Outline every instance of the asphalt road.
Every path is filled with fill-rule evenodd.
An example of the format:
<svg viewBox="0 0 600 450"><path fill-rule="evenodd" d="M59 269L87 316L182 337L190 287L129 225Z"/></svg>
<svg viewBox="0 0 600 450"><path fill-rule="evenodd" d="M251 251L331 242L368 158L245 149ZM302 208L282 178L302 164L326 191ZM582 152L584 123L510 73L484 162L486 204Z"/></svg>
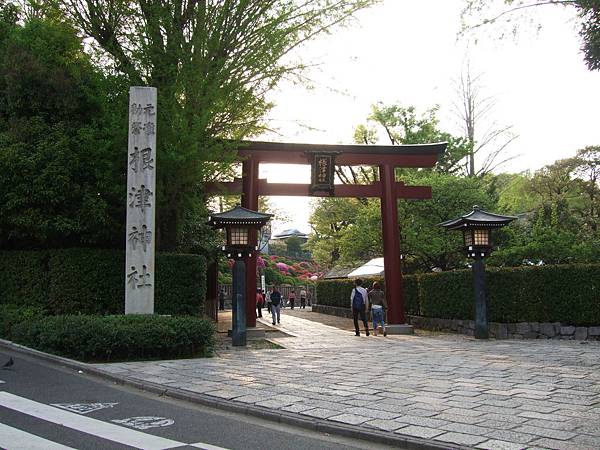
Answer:
<svg viewBox="0 0 600 450"><path fill-rule="evenodd" d="M185 402L162 397L115 384L108 381L30 357L0 350L0 366L12 356L15 364L8 369L0 370L0 449L64 450L70 448L82 449L181 448L203 448L208 450L231 449L383 449L388 447L364 441L314 432L243 415L225 412Z"/></svg>

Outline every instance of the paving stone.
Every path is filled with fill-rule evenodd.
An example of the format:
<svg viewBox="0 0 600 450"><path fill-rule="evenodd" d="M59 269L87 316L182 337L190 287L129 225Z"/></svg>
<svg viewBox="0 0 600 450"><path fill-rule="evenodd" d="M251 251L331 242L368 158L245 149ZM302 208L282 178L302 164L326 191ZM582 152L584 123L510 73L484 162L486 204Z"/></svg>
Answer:
<svg viewBox="0 0 600 450"><path fill-rule="evenodd" d="M480 416L486 420L490 420L515 424L520 424L526 422L527 420L526 418L512 415L504 414L500 414L488 413L483 416Z"/></svg>
<svg viewBox="0 0 600 450"><path fill-rule="evenodd" d="M449 432L435 437L433 439L445 442L448 442L463 445L467 445L472 446L487 440L485 437L466 434L453 432Z"/></svg>
<svg viewBox="0 0 600 450"><path fill-rule="evenodd" d="M497 440L488 440L481 443L476 446L477 449L492 450L521 450L527 448L527 447L521 444L511 442L507 441Z"/></svg>
<svg viewBox="0 0 600 450"><path fill-rule="evenodd" d="M342 412L346 413L353 414L361 416L362 415L368 418L385 419L393 419L399 416L401 413L393 412L381 411L374 408L369 408L351 407L346 409Z"/></svg>
<svg viewBox="0 0 600 450"><path fill-rule="evenodd" d="M401 422L408 424L432 428L441 428L445 425L449 424L449 422L445 420L438 419L425 417L420 417L407 415L403 415L395 419L396 421Z"/></svg>
<svg viewBox="0 0 600 450"><path fill-rule="evenodd" d="M536 427L525 425L517 427L513 431L518 432L527 433L539 436L548 437L553 439L562 440L567 440L573 438L576 434L576 433L565 431L546 428Z"/></svg>
<svg viewBox="0 0 600 450"><path fill-rule="evenodd" d="M444 433L444 431L438 429L426 427L416 426L410 425L400 429L396 431L397 433L410 436L422 438L429 439Z"/></svg>
<svg viewBox="0 0 600 450"><path fill-rule="evenodd" d="M313 409L314 409L314 406L309 404L303 403L296 403L298 404L294 404L280 408L284 411L293 412L298 413ZM236 401L238 400L240 399L236 399Z"/></svg>
<svg viewBox="0 0 600 450"><path fill-rule="evenodd" d="M331 417L338 415L339 415L339 411L335 411L323 408L314 408L316 409L312 409L301 411L301 414L313 417L325 419Z"/></svg>
<svg viewBox="0 0 600 450"><path fill-rule="evenodd" d="M473 417L469 416L464 416L452 414L440 413L442 414L435 415L434 418L444 420L451 422L469 424L477 424L484 421L484 416Z"/></svg>
<svg viewBox="0 0 600 450"><path fill-rule="evenodd" d="M397 422L393 420L376 419L367 422L362 425L364 425L386 431L394 431L407 426L407 424Z"/></svg>
<svg viewBox="0 0 600 450"><path fill-rule="evenodd" d="M525 444L529 443L534 440L539 438L538 436L530 434L518 432L511 430L495 430L488 433L487 434L488 437L500 440L504 440L512 442L525 443Z"/></svg>
<svg viewBox="0 0 600 450"><path fill-rule="evenodd" d="M369 420L370 418L364 416L360 416L353 414L341 414L339 415L330 417L327 419L331 420L348 424L352 425L356 425L361 424Z"/></svg>
<svg viewBox="0 0 600 450"><path fill-rule="evenodd" d="M455 423L451 423L440 427L447 431L467 434L476 435L484 435L492 431L492 429L476 425L465 424Z"/></svg>
<svg viewBox="0 0 600 450"><path fill-rule="evenodd" d="M133 380L159 380L168 389L176 388L246 404L259 403L274 410L296 412L306 417L316 417L328 420L332 417L342 418L342 423L384 430L397 426L396 432L401 435L404 429L427 437L453 433L485 437L479 446L502 446L504 441L516 445L545 447L578 445L582 449L600 449L600 342L590 342L583 347L579 342L562 340L499 341L479 342L457 335L413 336L391 336L386 339L353 339L350 326L343 330L313 322L302 317L323 317L312 313L301 316L286 310L283 330L296 337L273 338L287 350L262 351L239 349L220 350L215 358L104 364L94 366ZM380 367L371 365L371 358L357 358L357 354L369 354L387 363ZM349 324L348 319L330 318ZM557 324L549 324L556 331Z"/></svg>
<svg viewBox="0 0 600 450"><path fill-rule="evenodd" d="M587 450L586 447L581 447L579 444L566 442L565 441L557 440L546 438L542 438L532 442L533 445L538 446L545 449L564 450Z"/></svg>
<svg viewBox="0 0 600 450"><path fill-rule="evenodd" d="M521 417L529 418L546 420L552 422L558 422L565 421L569 420L569 417L563 416L556 414L546 414L540 413L533 411L526 411L519 413L520 418Z"/></svg>

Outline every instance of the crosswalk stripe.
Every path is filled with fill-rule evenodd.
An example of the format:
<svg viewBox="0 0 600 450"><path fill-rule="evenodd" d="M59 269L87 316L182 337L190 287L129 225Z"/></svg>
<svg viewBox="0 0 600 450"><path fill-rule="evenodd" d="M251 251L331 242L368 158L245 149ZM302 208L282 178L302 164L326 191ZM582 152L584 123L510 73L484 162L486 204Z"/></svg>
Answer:
<svg viewBox="0 0 600 450"><path fill-rule="evenodd" d="M228 450L228 449L221 447L208 444L204 443L196 443L192 444L189 444L189 446L202 449L203 450Z"/></svg>
<svg viewBox="0 0 600 450"><path fill-rule="evenodd" d="M0 392L0 405L13 410L50 422L105 439L133 447L144 449L154 449L159 450L183 446L187 444L144 433L69 412L5 392Z"/></svg>
<svg viewBox="0 0 600 450"><path fill-rule="evenodd" d="M12 450L75 450L71 447L65 446L54 442L9 426L0 423L0 448L4 448Z"/></svg>

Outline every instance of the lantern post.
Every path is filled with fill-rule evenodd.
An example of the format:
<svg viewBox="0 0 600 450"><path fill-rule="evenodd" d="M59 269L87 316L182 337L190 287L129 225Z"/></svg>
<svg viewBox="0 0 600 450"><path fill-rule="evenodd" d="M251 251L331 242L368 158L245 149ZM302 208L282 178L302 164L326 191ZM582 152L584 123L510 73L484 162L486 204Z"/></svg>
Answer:
<svg viewBox="0 0 600 450"><path fill-rule="evenodd" d="M464 245L468 256L473 259L472 269L474 286L475 308L475 330L474 334L476 339L489 339L487 312L487 306L485 294L485 257L491 253L492 249L491 230L495 228L501 228L517 218L513 216L505 216L487 212L475 205L471 212L458 218L443 222L439 225L449 230L461 230L463 234Z"/></svg>
<svg viewBox="0 0 600 450"><path fill-rule="evenodd" d="M234 260L232 271L233 297L232 306L232 346L245 346L247 341L246 318L246 302L255 300L245 298L246 278L246 268L244 260L253 256L259 250L254 246L250 245L250 230L258 230L262 227L271 219L272 215L253 211L237 205L232 210L211 215L208 222L213 228L226 230L226 245L221 247L227 257Z"/></svg>

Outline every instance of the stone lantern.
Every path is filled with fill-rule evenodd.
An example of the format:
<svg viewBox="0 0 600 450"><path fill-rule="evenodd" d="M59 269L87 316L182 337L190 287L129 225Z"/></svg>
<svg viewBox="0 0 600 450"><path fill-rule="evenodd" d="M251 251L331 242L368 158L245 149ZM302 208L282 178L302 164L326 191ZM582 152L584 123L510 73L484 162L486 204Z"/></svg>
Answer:
<svg viewBox="0 0 600 450"><path fill-rule="evenodd" d="M485 294L485 263L484 258L490 254L492 250L491 230L495 228L501 228L517 218L513 216L505 216L484 211L478 206L474 206L471 212L458 218L443 222L439 225L449 230L461 230L463 234L464 245L468 256L474 259L472 267L474 283L475 305L475 339L487 339L489 335L487 316L487 310Z"/></svg>
<svg viewBox="0 0 600 450"><path fill-rule="evenodd" d="M271 219L272 215L250 210L237 205L234 209L221 213L217 213L210 216L208 222L213 228L226 230L226 244L221 248L227 257L235 260L232 269L233 298L232 305L232 345L237 346L246 346L245 282L246 273L244 258L251 257L258 249L250 245L249 237L251 229L259 230Z"/></svg>

